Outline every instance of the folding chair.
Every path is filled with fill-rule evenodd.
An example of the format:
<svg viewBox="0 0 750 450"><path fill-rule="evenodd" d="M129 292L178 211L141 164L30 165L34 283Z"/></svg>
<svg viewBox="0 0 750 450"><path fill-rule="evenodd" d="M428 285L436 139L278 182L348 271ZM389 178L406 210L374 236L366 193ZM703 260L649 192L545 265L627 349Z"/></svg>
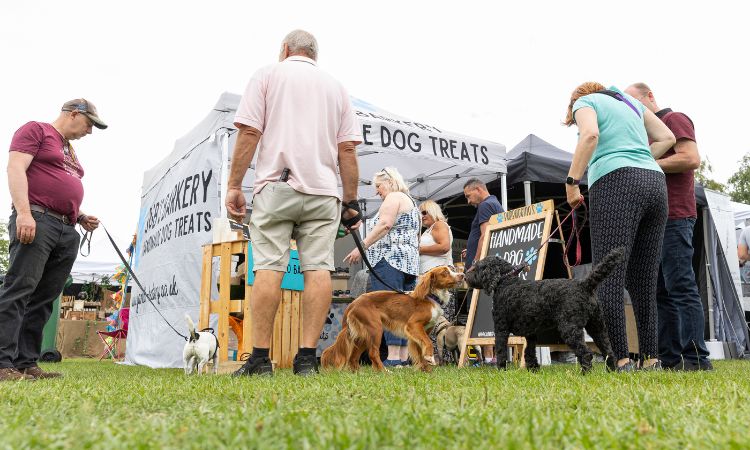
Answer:
<svg viewBox="0 0 750 450"><path fill-rule="evenodd" d="M114 360L121 359L124 355L121 354L120 345L120 341L127 338L129 321L129 308L120 309L119 318L121 325L119 329L112 331L96 331L105 348L100 356L99 361L108 355Z"/></svg>

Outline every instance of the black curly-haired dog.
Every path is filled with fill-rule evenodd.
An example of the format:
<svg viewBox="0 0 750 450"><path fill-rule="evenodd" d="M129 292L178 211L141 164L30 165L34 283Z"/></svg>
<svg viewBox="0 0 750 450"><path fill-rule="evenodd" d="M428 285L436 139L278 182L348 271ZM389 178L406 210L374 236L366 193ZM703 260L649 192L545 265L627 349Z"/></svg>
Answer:
<svg viewBox="0 0 750 450"><path fill-rule="evenodd" d="M584 327L605 357L609 369L614 369L615 359L599 305L594 295L595 288L624 260L624 248L617 248L611 252L594 268L587 278L579 280L559 279L528 281L517 277L523 267L512 265L499 257L487 257L475 263L465 275L465 280L470 287L484 290L493 296L493 317L495 329L495 345L498 369L505 369L507 357L507 343L510 333L527 338L525 359L528 370L537 370L539 366L536 356L536 338L539 331L556 328L564 341L575 353L584 373L590 371L593 357L585 342Z"/></svg>

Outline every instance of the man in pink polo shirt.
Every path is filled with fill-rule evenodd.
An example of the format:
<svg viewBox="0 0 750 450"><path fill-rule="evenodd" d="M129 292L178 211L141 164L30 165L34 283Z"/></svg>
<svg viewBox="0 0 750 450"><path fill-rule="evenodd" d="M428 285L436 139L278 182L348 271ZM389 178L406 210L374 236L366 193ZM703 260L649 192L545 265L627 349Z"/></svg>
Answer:
<svg viewBox="0 0 750 450"><path fill-rule="evenodd" d="M97 217L84 215L79 209L83 196L82 179L84 172L71 142L92 133L93 126L103 129L108 126L99 118L95 106L84 98L65 102L57 119L51 123L29 122L16 131L11 142L8 164L8 183L13 204L13 210L9 221L10 263L4 284L0 288L0 381L59 377L58 373L45 372L36 365L40 354L43 328L50 316L53 303L62 290L77 255L80 236L74 227L77 222L88 231L96 229L99 223Z"/></svg>
<svg viewBox="0 0 750 450"><path fill-rule="evenodd" d="M269 350L274 320L281 296L281 282L287 268L290 238L296 239L305 286L304 296L302 342L294 361L294 374L306 375L318 372L316 354L317 342L330 306L331 288L330 272L334 270L333 247L341 216L341 197L337 186L340 177L344 203L357 200L358 169L355 146L362 141L361 129L353 111L348 94L338 81L317 67L318 44L313 35L301 30L294 30L283 39L279 63L259 69L252 77L237 109L235 124L239 130L232 161L226 199L226 205L230 215L239 221L246 215L246 201L240 185L257 149L252 215L250 227L255 273L255 280L251 304L253 312L253 351L249 359L234 375L272 375ZM348 209L345 217L354 216Z"/></svg>

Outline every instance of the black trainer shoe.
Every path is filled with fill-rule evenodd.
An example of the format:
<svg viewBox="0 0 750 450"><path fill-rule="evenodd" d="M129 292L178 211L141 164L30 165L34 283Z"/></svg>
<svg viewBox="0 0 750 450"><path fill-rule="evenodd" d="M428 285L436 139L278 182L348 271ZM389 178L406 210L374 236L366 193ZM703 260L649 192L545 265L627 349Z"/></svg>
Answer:
<svg viewBox="0 0 750 450"><path fill-rule="evenodd" d="M685 360L683 370L686 371L713 371L714 369L712 364L709 360L705 360L697 362Z"/></svg>
<svg viewBox="0 0 750 450"><path fill-rule="evenodd" d="M246 376L251 376L255 375L260 376L272 376L273 372L272 361L268 358L250 358L243 366L232 374L233 377Z"/></svg>
<svg viewBox="0 0 750 450"><path fill-rule="evenodd" d="M683 369L683 363L681 359L680 361L671 363L669 362L663 362L662 360L662 367L664 370L671 371L682 371Z"/></svg>
<svg viewBox="0 0 750 450"><path fill-rule="evenodd" d="M316 356L301 356L297 354L294 359L293 364L293 374L304 376L316 374L319 372L318 366L318 362Z"/></svg>

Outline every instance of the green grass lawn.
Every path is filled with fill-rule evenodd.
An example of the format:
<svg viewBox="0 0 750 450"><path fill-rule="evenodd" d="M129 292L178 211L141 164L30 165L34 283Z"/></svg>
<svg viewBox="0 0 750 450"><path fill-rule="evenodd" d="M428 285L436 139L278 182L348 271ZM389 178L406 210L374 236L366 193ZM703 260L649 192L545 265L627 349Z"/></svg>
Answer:
<svg viewBox="0 0 750 450"><path fill-rule="evenodd" d="M305 379L294 376L290 370L279 370L273 378L256 379L221 376L185 377L181 370L155 370L87 360L71 360L44 368L64 372L64 379L17 383L0 383L0 448L311 448L430 448L750 448L750 361L717 362L714 373L660 373L606 374L602 364L596 365L592 374L581 377L575 365L548 366L535 374L515 369L503 373L491 368L439 368L430 374L417 373L410 369L397 369L388 374L376 374L365 368L359 373L326 373Z"/></svg>

